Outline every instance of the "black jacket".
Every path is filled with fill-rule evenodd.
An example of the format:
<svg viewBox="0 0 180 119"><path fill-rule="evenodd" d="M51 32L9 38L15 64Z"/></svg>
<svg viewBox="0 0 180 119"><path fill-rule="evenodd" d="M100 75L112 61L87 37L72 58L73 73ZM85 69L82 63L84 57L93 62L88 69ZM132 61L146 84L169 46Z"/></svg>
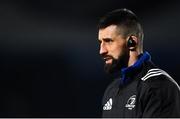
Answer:
<svg viewBox="0 0 180 119"><path fill-rule="evenodd" d="M133 66L126 68L122 69L121 73L122 73L121 77L114 80L108 87L105 92L103 99L103 117L122 117L120 118L127 117L162 117L180 117L180 89L177 83L164 71L158 68L152 63L150 59L150 56L146 51Z"/></svg>

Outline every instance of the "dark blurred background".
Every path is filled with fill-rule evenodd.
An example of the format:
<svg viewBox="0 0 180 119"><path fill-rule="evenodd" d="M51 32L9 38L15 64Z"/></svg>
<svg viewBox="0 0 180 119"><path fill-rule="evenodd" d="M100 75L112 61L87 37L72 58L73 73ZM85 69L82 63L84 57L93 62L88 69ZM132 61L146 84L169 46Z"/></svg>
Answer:
<svg viewBox="0 0 180 119"><path fill-rule="evenodd" d="M108 12L117 8L127 8L135 12L140 19L144 28L145 35L144 44L144 49L148 51L152 56L153 61L166 71L180 84L180 75L179 71L180 61L179 48L180 26L180 6L180 2L177 0L160 1L144 0L91 0L87 1L83 0L20 0L16 1L12 0L0 1L0 97L0 117L101 117L101 101L105 88L111 81L110 77L103 71L103 63L99 55L99 49L97 39L97 25L99 18Z"/></svg>

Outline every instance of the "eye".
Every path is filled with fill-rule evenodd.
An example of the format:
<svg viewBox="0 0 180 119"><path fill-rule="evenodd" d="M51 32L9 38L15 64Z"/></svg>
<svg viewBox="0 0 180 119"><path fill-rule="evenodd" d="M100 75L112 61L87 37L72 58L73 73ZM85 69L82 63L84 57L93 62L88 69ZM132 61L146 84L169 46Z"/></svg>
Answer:
<svg viewBox="0 0 180 119"><path fill-rule="evenodd" d="M105 41L103 42L109 43L113 42L113 40L109 38L107 38L103 40Z"/></svg>

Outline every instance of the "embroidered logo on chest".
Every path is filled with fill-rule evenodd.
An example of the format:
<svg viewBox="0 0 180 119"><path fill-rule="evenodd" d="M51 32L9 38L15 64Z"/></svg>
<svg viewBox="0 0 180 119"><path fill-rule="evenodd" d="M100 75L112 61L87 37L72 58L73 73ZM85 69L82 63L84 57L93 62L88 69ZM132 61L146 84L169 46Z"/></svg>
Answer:
<svg viewBox="0 0 180 119"><path fill-rule="evenodd" d="M135 106L136 99L136 95L134 95L130 97L127 102L125 106L127 108L130 110L132 110Z"/></svg>

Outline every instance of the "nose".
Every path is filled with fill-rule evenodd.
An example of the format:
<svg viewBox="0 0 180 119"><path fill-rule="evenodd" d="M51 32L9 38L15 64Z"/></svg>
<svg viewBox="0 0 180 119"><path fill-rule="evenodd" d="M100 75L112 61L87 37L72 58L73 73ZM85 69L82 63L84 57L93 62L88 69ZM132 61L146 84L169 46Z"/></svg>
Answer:
<svg viewBox="0 0 180 119"><path fill-rule="evenodd" d="M99 54L102 55L107 54L108 50L107 49L103 43L101 43L100 48Z"/></svg>

